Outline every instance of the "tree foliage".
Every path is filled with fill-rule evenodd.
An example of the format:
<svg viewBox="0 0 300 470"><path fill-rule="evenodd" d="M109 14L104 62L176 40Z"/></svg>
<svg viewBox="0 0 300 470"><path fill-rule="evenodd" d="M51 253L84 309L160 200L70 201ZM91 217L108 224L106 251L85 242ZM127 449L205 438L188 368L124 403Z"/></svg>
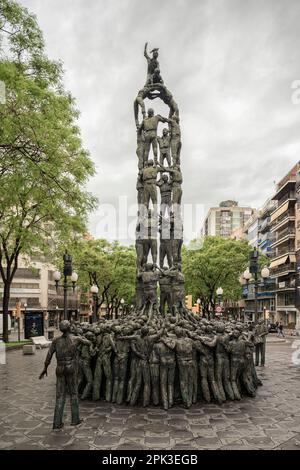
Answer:
<svg viewBox="0 0 300 470"><path fill-rule="evenodd" d="M44 53L44 43L42 33L37 24L35 17L14 1L1 0L0 19L0 79L5 83L6 95L6 102L0 105L0 272L4 286L3 305L3 314L7 315L10 286L17 268L20 253L31 255L35 252L53 252L59 242L69 240L72 234L84 231L88 212L95 206L96 201L84 188L89 177L94 174L94 167L87 151L83 148L77 123L78 113L72 96L64 90L61 64L49 60ZM4 319L4 329L7 324Z"/></svg>
<svg viewBox="0 0 300 470"><path fill-rule="evenodd" d="M107 309L107 314L112 314L113 311L117 313L120 306L120 302L123 297L124 301L124 307L127 308L133 303L135 288L136 260L136 255L134 247L130 246L123 246L116 242L111 243L102 239L97 240L77 240L68 248L73 258L73 268L77 271L79 276L78 281L83 292L87 292L94 283L99 288L98 299L98 311L104 303Z"/></svg>
<svg viewBox="0 0 300 470"><path fill-rule="evenodd" d="M186 291L192 294L194 299L200 298L204 310L207 314L210 306L214 311L216 300L216 289L221 286L223 289L223 298L229 300L235 301L239 299L241 295L241 286L239 280L241 275L248 265L251 248L247 241L243 240L240 241L218 237L208 236L204 238L203 245L200 249L193 250L183 249L183 270L185 275Z"/></svg>

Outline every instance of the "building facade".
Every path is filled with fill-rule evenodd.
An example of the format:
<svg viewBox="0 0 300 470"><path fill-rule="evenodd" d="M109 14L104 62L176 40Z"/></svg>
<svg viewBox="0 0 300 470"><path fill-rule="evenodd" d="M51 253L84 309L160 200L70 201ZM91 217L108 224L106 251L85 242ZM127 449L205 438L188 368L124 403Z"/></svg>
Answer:
<svg viewBox="0 0 300 470"><path fill-rule="evenodd" d="M53 316L63 312L63 289L59 287L56 293L55 283L53 276L55 269L53 265L43 260L29 260L24 258L20 258L19 265L14 277L11 287L11 292L9 306L9 310L12 315L15 310L18 302L21 304L21 309L22 313L30 311L41 311ZM75 311L79 308L78 291L73 292L70 288L68 291L68 309ZM2 298L3 290L3 284L0 279L0 299ZM2 304L0 300L0 312L2 308Z"/></svg>
<svg viewBox="0 0 300 470"><path fill-rule="evenodd" d="M297 163L283 179L278 183L276 192L272 198L276 203L276 208L271 214L271 231L274 235L274 239L271 248L272 248L271 275L274 279L276 284L276 321L282 322L285 325L295 326L300 329L299 316L299 291L298 287L299 272L297 265L299 266L299 258L297 264L297 243L300 248L299 236L298 232L296 240L296 230L298 230L300 223L297 206L297 193L300 186L298 182L296 186L299 163Z"/></svg>
<svg viewBox="0 0 300 470"><path fill-rule="evenodd" d="M245 224L244 231L244 238L247 239L252 248L257 248L259 252L271 259L273 253L272 248L272 244L274 239L274 235L271 231L271 214L276 206L275 201L270 199L265 202L262 208L254 212ZM276 287L274 277L270 277L263 280L259 280L257 288L257 305L259 318L263 318L271 322L275 322L275 317ZM247 320L254 320L255 308L255 296L254 283L250 281L249 283L243 282L244 313Z"/></svg>
<svg viewBox="0 0 300 470"><path fill-rule="evenodd" d="M210 208L203 224L201 231L201 236L218 236L226 238L230 238L234 231L244 226L245 223L251 215L253 210L249 207L240 207L236 201L228 200L220 203L218 207L214 207Z"/></svg>

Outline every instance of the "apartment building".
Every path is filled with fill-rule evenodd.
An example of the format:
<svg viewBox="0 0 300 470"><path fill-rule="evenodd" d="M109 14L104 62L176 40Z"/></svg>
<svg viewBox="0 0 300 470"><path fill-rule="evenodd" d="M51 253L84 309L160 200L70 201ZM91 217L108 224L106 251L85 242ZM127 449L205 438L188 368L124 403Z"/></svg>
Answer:
<svg viewBox="0 0 300 470"><path fill-rule="evenodd" d="M22 312L37 311L47 312L51 315L56 315L63 310L63 292L61 287L56 293L55 283L53 276L55 269L52 264L42 259L35 259L21 258L19 262L19 267L17 270L12 283L9 307L11 314L16 308L17 302L21 302L21 308ZM78 292L68 291L68 310L77 310L79 305L78 296ZM3 288L3 284L0 279L0 299L2 298ZM0 312L2 308L1 299L0 301Z"/></svg>
<svg viewBox="0 0 300 470"><path fill-rule="evenodd" d="M300 226L299 216L297 214L297 197L299 185L297 173L299 168L298 162L278 184L272 200L276 202L276 209L271 212L271 231L274 235L274 240L271 246L272 250L271 275L274 279L276 284L276 321L280 321L285 325L296 325L299 329L299 299L297 259L296 236L296 229L298 222ZM300 237L298 232L297 239L297 244Z"/></svg>
<svg viewBox="0 0 300 470"><path fill-rule="evenodd" d="M253 209L249 207L242 207L238 205L238 202L230 200L220 202L219 207L214 207L210 208L202 226L201 232L201 236L218 236L226 238L230 237L234 231L244 226L245 223L252 214Z"/></svg>
<svg viewBox="0 0 300 470"><path fill-rule="evenodd" d="M276 205L275 201L269 199L264 204L261 209L254 211L247 221L244 227L244 239L247 239L252 248L256 248L262 253L271 259L272 253L272 244L274 236L270 229L271 221L271 214ZM275 318L275 289L276 291L275 280L271 277L264 279L260 279L257 288L258 312L259 317L262 318L269 319L272 323ZM246 318L249 320L254 320L255 306L255 296L254 283L250 281L249 283L243 283L243 294L244 302L243 306Z"/></svg>

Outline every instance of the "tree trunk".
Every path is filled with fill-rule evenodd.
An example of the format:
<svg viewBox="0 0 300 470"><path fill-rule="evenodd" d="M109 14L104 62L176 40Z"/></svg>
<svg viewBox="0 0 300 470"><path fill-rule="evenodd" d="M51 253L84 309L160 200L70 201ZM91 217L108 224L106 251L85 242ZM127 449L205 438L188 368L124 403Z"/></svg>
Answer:
<svg viewBox="0 0 300 470"><path fill-rule="evenodd" d="M3 339L4 343L9 341L8 327L8 322L10 293L10 285L9 281L5 281L4 283L3 302Z"/></svg>

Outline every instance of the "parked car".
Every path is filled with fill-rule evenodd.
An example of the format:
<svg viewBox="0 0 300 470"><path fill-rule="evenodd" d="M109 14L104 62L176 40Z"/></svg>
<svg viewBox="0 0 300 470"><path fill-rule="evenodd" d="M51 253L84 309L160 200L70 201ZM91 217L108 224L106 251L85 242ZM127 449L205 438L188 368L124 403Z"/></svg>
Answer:
<svg viewBox="0 0 300 470"><path fill-rule="evenodd" d="M268 329L269 333L277 333L277 328L276 324L272 323L271 322L268 326Z"/></svg>

